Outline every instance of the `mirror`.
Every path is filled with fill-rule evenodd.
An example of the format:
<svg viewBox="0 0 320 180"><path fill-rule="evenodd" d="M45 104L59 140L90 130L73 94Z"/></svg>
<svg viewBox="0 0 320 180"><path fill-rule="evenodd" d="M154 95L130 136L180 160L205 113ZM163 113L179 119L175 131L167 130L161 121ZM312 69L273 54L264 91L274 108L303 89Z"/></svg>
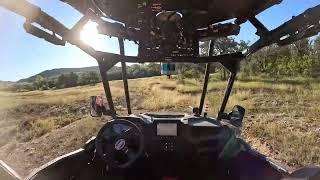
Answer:
<svg viewBox="0 0 320 180"><path fill-rule="evenodd" d="M101 117L103 113L103 101L102 96L91 96L90 99L90 115L93 117Z"/></svg>
<svg viewBox="0 0 320 180"><path fill-rule="evenodd" d="M245 108L242 107L238 105L237 105L233 107L232 111L228 114L228 118L230 122L233 126L240 127L241 127L242 123L245 113Z"/></svg>

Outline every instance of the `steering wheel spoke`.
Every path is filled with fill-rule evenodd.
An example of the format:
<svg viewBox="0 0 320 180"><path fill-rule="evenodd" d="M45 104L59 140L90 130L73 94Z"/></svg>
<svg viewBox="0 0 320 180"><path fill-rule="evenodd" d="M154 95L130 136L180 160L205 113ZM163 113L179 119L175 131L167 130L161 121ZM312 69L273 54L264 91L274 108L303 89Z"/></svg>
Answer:
<svg viewBox="0 0 320 180"><path fill-rule="evenodd" d="M129 147L126 153L127 156L129 160L134 159L135 155L135 152L131 149Z"/></svg>
<svg viewBox="0 0 320 180"><path fill-rule="evenodd" d="M129 136L129 138L135 136L136 136L135 130L132 128L131 128L127 130L122 133L122 135L124 138L128 138Z"/></svg>
<svg viewBox="0 0 320 180"><path fill-rule="evenodd" d="M106 158L111 159L113 159L115 156L115 151L110 147L112 146L108 146L104 148L104 154L103 154Z"/></svg>

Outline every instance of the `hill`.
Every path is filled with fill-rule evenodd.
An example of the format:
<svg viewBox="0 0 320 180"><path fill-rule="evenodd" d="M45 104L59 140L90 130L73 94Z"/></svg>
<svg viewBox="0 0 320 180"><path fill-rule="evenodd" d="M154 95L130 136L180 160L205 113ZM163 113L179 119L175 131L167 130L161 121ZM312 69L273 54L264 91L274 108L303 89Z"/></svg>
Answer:
<svg viewBox="0 0 320 180"><path fill-rule="evenodd" d="M67 74L73 72L73 73L77 73L92 72L98 72L99 70L97 66L92 66L92 67L74 68L59 68L50 70L46 70L33 76L23 79L18 80L18 82L32 82L35 80L36 76L40 75L41 76L48 79L52 79L56 78L60 75L63 74Z"/></svg>
<svg viewBox="0 0 320 180"><path fill-rule="evenodd" d="M3 86L7 86L15 83L11 81L4 81L0 80L0 87Z"/></svg>
<svg viewBox="0 0 320 180"><path fill-rule="evenodd" d="M75 68L64 68L48 70L42 72L33 76L20 80L16 82L12 85L1 89L5 89L13 91L29 91L36 90L55 89L59 89L78 86L81 85L95 84L101 81L99 70L97 66L91 66L93 67ZM134 64L127 67L127 75L128 79L145 78L143 77L161 76L161 65L158 63L154 63L152 64ZM122 68L118 66L113 66L108 72L107 80L122 80Z"/></svg>
<svg viewBox="0 0 320 180"><path fill-rule="evenodd" d="M0 79L0 90L3 90L8 88L15 84L15 82L9 81L1 81Z"/></svg>
<svg viewBox="0 0 320 180"><path fill-rule="evenodd" d="M38 75L42 76L44 78L49 80L53 80L57 79L60 75L64 74L75 73L81 77L84 73L93 72L97 72L97 74L100 74L97 66L91 66L93 67L73 68L63 68L48 70L42 72L33 76L17 81L19 83L29 83L33 82ZM157 76L161 75L161 68L160 64L156 63L151 63L153 64L136 64L128 66L127 67L127 76L130 80L131 79L146 77ZM111 80L118 80L122 79L122 72L121 67L117 66L113 66L108 72L108 79Z"/></svg>

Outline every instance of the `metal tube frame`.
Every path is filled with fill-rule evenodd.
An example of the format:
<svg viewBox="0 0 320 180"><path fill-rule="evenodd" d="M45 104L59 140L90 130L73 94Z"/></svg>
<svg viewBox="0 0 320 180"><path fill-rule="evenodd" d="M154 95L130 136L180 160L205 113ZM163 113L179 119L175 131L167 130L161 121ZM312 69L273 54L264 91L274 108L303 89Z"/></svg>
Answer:
<svg viewBox="0 0 320 180"><path fill-rule="evenodd" d="M199 115L201 115L203 110L203 107L207 91L207 89L209 78L211 67L210 69L211 65L210 63L207 63L206 66L204 80L204 82L201 96L199 108ZM210 40L209 44L208 55L209 57L213 55L213 48L214 44L213 40Z"/></svg>
<svg viewBox="0 0 320 180"><path fill-rule="evenodd" d="M107 113L114 117L116 116L116 113L113 102L112 97L111 91L108 78L107 76L107 72L104 68L103 70L103 65L98 62L99 64L99 68L101 76L102 81L103 83L104 89L108 104L108 106L107 110L110 111Z"/></svg>
<svg viewBox="0 0 320 180"><path fill-rule="evenodd" d="M122 72L122 76L124 88L125 96L126 100L127 110L128 114L131 114L132 113L131 108L129 92L128 85L127 75L126 64L124 61L121 61ZM118 38L120 50L120 55L123 55L124 57L125 53L124 46L124 42L123 38Z"/></svg>
<svg viewBox="0 0 320 180"><path fill-rule="evenodd" d="M228 84L224 94L224 98L223 98L221 106L219 111L218 114L217 120L221 120L224 114L225 109L231 93L234 83L234 82L236 78L236 73L234 72L230 72L230 76L228 80Z"/></svg>

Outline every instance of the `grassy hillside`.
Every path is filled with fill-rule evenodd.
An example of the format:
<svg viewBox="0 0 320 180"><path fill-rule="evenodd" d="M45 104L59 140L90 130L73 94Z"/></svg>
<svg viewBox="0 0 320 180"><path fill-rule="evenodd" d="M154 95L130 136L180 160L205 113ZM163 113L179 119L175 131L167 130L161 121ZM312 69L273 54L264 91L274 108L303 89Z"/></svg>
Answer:
<svg viewBox="0 0 320 180"><path fill-rule="evenodd" d="M0 151L0 159L3 159L23 174L53 158L80 147L87 139L96 134L101 125L109 119L92 118L88 116L88 104L89 96L103 94L102 83L94 86L86 86L57 90L37 91L17 93L9 92L0 92ZM316 81L303 79L297 80L288 80L276 81L268 79L254 79L236 82L228 106L228 112L234 105L239 104L247 109L244 125L242 129L242 136L257 150L291 167L297 167L313 163L320 164L320 83ZM201 82L194 80L179 81L175 80L165 80L158 77L141 79L129 80L132 107L135 113L149 111L174 111L191 112L190 106L198 106L201 90ZM226 83L221 81L212 79L209 84L207 100L212 117L216 115L220 104ZM125 102L122 81L111 81L111 87L117 111L121 114L125 114Z"/></svg>
<svg viewBox="0 0 320 180"><path fill-rule="evenodd" d="M73 68L61 68L49 70L47 70L33 76L23 79L22 79L17 82L33 82L38 75L42 76L44 78L52 79L56 78L60 75L63 74L67 74L72 72L75 73L92 72L97 72L99 71L97 66L93 66L93 67Z"/></svg>
<svg viewBox="0 0 320 180"><path fill-rule="evenodd" d="M95 72L100 75L97 65L92 67L74 68L64 68L48 70L42 72L33 76L23 79L19 80L18 83L31 83L35 80L37 76L40 76L48 80L57 80L60 75L74 73L78 75L80 77L85 74L88 74L88 72ZM127 76L131 79L144 77L159 76L161 71L161 69L160 64L156 63L151 63L153 64L136 64L128 66L127 67ZM108 72L108 76L110 80L118 80L122 78L122 71L121 67L117 66L113 66Z"/></svg>

